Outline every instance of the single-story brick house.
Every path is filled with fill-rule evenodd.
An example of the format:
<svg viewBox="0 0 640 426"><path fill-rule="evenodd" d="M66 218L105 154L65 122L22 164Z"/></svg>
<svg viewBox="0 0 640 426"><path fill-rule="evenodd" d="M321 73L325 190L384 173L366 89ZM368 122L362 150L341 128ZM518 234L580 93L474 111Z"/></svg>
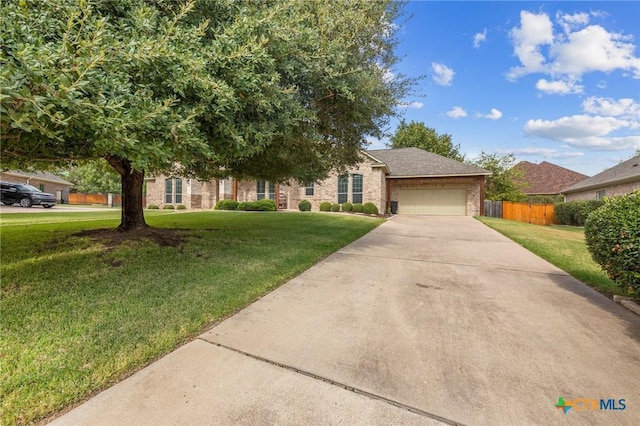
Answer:
<svg viewBox="0 0 640 426"><path fill-rule="evenodd" d="M588 176L546 161L537 164L526 161L521 161L512 168L520 171L525 185L523 191L526 195L535 196L552 196L560 194L562 190L585 180Z"/></svg>
<svg viewBox="0 0 640 426"><path fill-rule="evenodd" d="M167 177L162 175L145 177L146 189L146 206L155 205L161 207L168 204L176 206L183 205L188 209L210 209L214 207L217 201L221 199L230 199L232 195L232 181L229 179L222 179L205 182L199 181L195 179L191 179L176 177Z"/></svg>
<svg viewBox="0 0 640 426"><path fill-rule="evenodd" d="M73 184L65 180L60 177L48 172L35 172L29 173L18 170L9 170L0 172L0 180L12 183L16 183L27 184L37 188L43 192L54 194L58 203L68 203L70 189Z"/></svg>
<svg viewBox="0 0 640 426"><path fill-rule="evenodd" d="M582 181L563 190L562 193L565 197L565 201L588 200L600 200L606 197L612 197L631 193L640 189L640 156L633 157L592 177Z"/></svg>
<svg viewBox="0 0 640 426"><path fill-rule="evenodd" d="M362 161L343 175L333 174L322 181L305 184L282 184L262 180L254 181L232 181L231 197L210 195L212 204L214 199L232 198L238 201L253 201L265 198L276 200L280 209L297 209L301 200L311 201L312 210L318 210L320 203L325 201L341 204L345 202L358 203L373 202L382 213L397 203L397 214L472 215L482 215L484 196L484 178L491 174L489 171L416 148L403 148L362 151ZM184 180L168 179L158 175L147 187L147 204L163 205L169 203L171 195L176 193L175 184L180 185L180 195L186 192ZM210 203L203 202L199 208L209 208Z"/></svg>

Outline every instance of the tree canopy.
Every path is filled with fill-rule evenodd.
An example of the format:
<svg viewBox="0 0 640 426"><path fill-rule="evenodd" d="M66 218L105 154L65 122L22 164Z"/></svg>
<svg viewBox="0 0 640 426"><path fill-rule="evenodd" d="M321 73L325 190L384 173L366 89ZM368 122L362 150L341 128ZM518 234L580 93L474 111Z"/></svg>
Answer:
<svg viewBox="0 0 640 426"><path fill-rule="evenodd" d="M487 200L500 201L511 201L518 202L523 201L527 198L523 191L525 184L522 171L513 167L517 158L512 154L488 154L483 151L469 163L479 167L483 168L492 172L492 176L487 176L485 182L485 197Z"/></svg>
<svg viewBox="0 0 640 426"><path fill-rule="evenodd" d="M440 135L432 128L427 127L424 123L411 121L408 125L403 119L399 125L395 133L391 138L391 144L392 148L416 147L443 156L462 162L465 158L464 154L460 154L460 145L453 145L452 136L448 134L444 134Z"/></svg>
<svg viewBox="0 0 640 426"><path fill-rule="evenodd" d="M227 176L285 181L289 179L314 180L355 163L368 135L378 138L402 98L408 93L413 81L398 74L390 81L385 74L397 63L394 19L400 15L402 4L393 1L337 0L332 2L287 0L238 2L229 0L196 2L128 0L101 1L63 0L40 2L25 0L0 4L3 19L0 82L0 139L3 163L59 163L90 159L105 159L121 175L123 195L122 230L145 225L142 209L142 185L144 173L166 173L206 179Z"/></svg>
<svg viewBox="0 0 640 426"><path fill-rule="evenodd" d="M120 177L115 171L107 162L100 160L90 160L79 164L70 164L56 173L62 176L66 180L74 184L73 189L78 192L85 193L121 193L121 184Z"/></svg>

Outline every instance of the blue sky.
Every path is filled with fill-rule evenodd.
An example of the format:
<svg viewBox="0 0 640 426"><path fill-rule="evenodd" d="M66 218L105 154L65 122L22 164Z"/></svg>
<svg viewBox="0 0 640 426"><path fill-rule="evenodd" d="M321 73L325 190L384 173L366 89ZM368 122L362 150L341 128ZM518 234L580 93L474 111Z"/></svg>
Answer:
<svg viewBox="0 0 640 426"><path fill-rule="evenodd" d="M403 59L394 72L412 76L424 75L414 96L406 100L403 108L405 120L423 122L438 132L451 134L454 142L471 158L481 152L514 153L518 159L533 162L548 161L588 175L593 175L630 157L640 145L640 2L452 2L412 1L404 8L411 19L399 25L397 54ZM372 141L371 148L382 148L388 140Z"/></svg>

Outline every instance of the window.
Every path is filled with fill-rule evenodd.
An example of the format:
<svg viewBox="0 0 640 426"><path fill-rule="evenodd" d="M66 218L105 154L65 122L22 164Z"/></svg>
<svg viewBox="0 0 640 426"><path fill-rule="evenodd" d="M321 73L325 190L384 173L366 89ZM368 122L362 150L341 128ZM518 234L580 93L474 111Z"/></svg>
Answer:
<svg viewBox="0 0 640 426"><path fill-rule="evenodd" d="M182 203L182 179L178 178L176 178L175 180L174 178L175 186L175 203Z"/></svg>
<svg viewBox="0 0 640 426"><path fill-rule="evenodd" d="M596 192L596 200L603 200L605 197L606 192L605 190L601 190Z"/></svg>
<svg viewBox="0 0 640 426"><path fill-rule="evenodd" d="M257 180L257 200L260 200L265 198L265 186L266 182L263 180L259 180L258 182Z"/></svg>
<svg viewBox="0 0 640 426"><path fill-rule="evenodd" d="M42 192L44 192L45 188L45 185L41 183L39 185L39 190Z"/></svg>
<svg viewBox="0 0 640 426"><path fill-rule="evenodd" d="M352 175L352 203L362 203L363 199L363 175L357 174Z"/></svg>
<svg viewBox="0 0 640 426"><path fill-rule="evenodd" d="M165 204L182 203L182 179L178 178L170 178L165 180Z"/></svg>
<svg viewBox="0 0 640 426"><path fill-rule="evenodd" d="M276 193L275 187L276 187L275 183L271 182L270 181L268 185L269 191L269 199L275 201L276 197L275 196L275 191Z"/></svg>
<svg viewBox="0 0 640 426"><path fill-rule="evenodd" d="M338 198L337 203L340 204L347 202L348 192L348 175L343 175L338 177Z"/></svg>
<svg viewBox="0 0 640 426"><path fill-rule="evenodd" d="M173 201L173 190L172 192L173 186L173 179L165 179L165 203L170 205Z"/></svg>
<svg viewBox="0 0 640 426"><path fill-rule="evenodd" d="M305 195L308 196L313 196L314 194L314 183L312 182L305 184Z"/></svg>

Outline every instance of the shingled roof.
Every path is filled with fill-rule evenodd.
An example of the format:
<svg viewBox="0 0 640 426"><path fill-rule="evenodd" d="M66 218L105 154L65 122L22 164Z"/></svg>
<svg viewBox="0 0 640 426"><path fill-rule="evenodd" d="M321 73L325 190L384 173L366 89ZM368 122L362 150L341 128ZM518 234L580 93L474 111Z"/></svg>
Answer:
<svg viewBox="0 0 640 426"><path fill-rule="evenodd" d="M467 164L445 157L417 148L398 148L396 149L370 150L365 152L378 161L386 166L389 171L389 177L441 177L491 175L490 171Z"/></svg>
<svg viewBox="0 0 640 426"><path fill-rule="evenodd" d="M6 170L1 172L5 174L22 178L26 178L37 179L43 181L65 185L72 186L74 183L69 182L62 178L49 172L45 171L24 172L20 170Z"/></svg>
<svg viewBox="0 0 640 426"><path fill-rule="evenodd" d="M557 165L544 161L538 164L536 164L526 161L522 161L514 166L514 168L522 171L523 175L523 179L527 186L523 190L524 193L530 195L553 195L558 194L564 189L570 186L578 183L588 178L588 176Z"/></svg>
<svg viewBox="0 0 640 426"><path fill-rule="evenodd" d="M606 170L590 178L576 184L562 191L563 194L583 191L586 190L605 187L617 184L640 181L640 156L636 156L632 158Z"/></svg>

